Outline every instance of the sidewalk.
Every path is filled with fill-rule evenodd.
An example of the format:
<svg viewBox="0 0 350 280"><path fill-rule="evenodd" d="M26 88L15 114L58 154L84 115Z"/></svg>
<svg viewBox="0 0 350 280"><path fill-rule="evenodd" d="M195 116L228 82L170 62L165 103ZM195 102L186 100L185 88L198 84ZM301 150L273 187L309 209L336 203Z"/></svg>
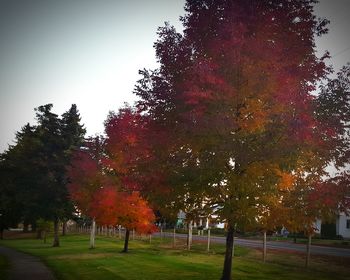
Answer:
<svg viewBox="0 0 350 280"><path fill-rule="evenodd" d="M37 258L14 250L10 248L0 246L0 254L9 259L10 265L8 276L8 280L53 280L55 279L51 271Z"/></svg>

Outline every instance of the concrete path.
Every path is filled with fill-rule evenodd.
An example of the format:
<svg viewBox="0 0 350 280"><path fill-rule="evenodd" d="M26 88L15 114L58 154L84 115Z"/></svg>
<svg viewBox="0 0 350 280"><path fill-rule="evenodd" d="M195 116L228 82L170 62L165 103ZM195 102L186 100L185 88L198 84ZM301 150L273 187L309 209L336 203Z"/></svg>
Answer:
<svg viewBox="0 0 350 280"><path fill-rule="evenodd" d="M0 254L6 257L10 262L10 266L8 276L8 280L53 280L55 279L51 271L36 257L25 254L14 250L10 248L0 246Z"/></svg>

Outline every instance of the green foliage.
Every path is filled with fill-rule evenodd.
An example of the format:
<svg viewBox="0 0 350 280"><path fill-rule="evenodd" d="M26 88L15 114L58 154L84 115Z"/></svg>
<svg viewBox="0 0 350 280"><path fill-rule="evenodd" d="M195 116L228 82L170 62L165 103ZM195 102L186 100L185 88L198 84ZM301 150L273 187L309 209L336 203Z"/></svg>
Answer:
<svg viewBox="0 0 350 280"><path fill-rule="evenodd" d="M3 213L2 219L11 219L15 222L21 220L25 223L34 225L36 220L40 218L47 220L54 220L71 216L74 208L68 196L67 185L66 167L70 160L71 154L73 150L80 146L84 136L85 130L80 123L80 117L75 105L60 117L52 112L52 103L36 108L36 117L38 124L34 126L28 124L21 129L16 135L16 143L1 155L0 213L6 208L7 213Z"/></svg>
<svg viewBox="0 0 350 280"><path fill-rule="evenodd" d="M52 221L48 221L41 218L36 221L37 229L38 230L49 232L53 230L53 225Z"/></svg>

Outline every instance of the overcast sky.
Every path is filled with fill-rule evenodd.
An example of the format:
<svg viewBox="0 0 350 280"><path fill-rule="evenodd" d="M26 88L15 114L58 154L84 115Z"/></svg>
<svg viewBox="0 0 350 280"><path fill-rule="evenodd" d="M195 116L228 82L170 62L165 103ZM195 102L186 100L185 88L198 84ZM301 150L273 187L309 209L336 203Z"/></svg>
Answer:
<svg viewBox="0 0 350 280"><path fill-rule="evenodd" d="M156 67L153 44L156 39L156 29L167 21L181 29L178 17L183 14L184 0L46 0L0 0L0 153L13 141L16 132L28 122L34 123L34 108L49 103L54 103L53 112L61 114L68 109L73 102L77 105L89 135L103 132L103 122L110 110L116 110L125 102L132 103L135 99L132 93L135 83L139 78L138 69ZM343 65L350 61L350 38L349 34L350 20L348 13L350 6L350 0L321 0L316 10L317 15L331 19L330 33L317 41L317 45L322 54L327 48L334 57L330 61L337 70Z"/></svg>

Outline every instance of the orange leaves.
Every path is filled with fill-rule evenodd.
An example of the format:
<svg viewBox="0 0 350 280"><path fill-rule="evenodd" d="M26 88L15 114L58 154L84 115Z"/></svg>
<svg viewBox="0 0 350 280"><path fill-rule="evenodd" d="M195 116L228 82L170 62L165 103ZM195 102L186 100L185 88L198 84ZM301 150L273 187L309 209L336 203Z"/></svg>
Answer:
<svg viewBox="0 0 350 280"><path fill-rule="evenodd" d="M268 116L269 118L268 112L260 100L255 98L250 98L252 99L248 99L245 103L245 106L239 110L240 116L240 118L238 122L241 128L248 133L253 133L255 132L264 130L265 125L268 121Z"/></svg>
<svg viewBox="0 0 350 280"><path fill-rule="evenodd" d="M277 185L278 189L283 191L285 190L287 191L293 189L293 186L296 180L296 179L292 173L281 171L277 169L276 172L279 178L278 184Z"/></svg>
<svg viewBox="0 0 350 280"><path fill-rule="evenodd" d="M140 196L139 192L133 192L130 194L123 194L123 198L121 204L122 208L119 215L118 219L120 224L125 227L129 229L134 229L140 233L148 233L155 232L156 228L154 224L155 216L152 209L148 205L146 201Z"/></svg>
<svg viewBox="0 0 350 280"><path fill-rule="evenodd" d="M92 205L91 215L96 219L97 223L104 225L112 225L110 226L120 225L128 229L134 229L140 233L149 233L153 232L157 229L154 224L155 218L153 211L148 205L146 201L142 198L138 192L132 192L131 194L124 192L120 192L113 186L107 186L96 191Z"/></svg>

